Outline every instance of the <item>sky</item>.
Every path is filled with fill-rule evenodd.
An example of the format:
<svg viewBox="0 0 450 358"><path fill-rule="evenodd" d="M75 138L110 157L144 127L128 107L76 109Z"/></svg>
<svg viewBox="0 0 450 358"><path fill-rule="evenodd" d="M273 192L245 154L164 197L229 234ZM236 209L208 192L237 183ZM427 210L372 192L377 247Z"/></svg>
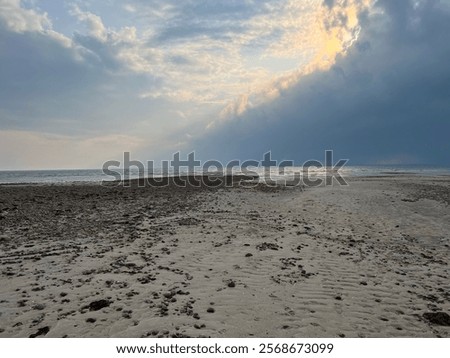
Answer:
<svg viewBox="0 0 450 358"><path fill-rule="evenodd" d="M124 151L140 161L170 159L174 152L188 153L194 150L200 160L260 159L267 150L277 159L293 160L300 164L309 159L322 159L325 150L332 149L337 157L349 159L351 164L424 164L450 166L450 23L450 5L448 0L201 0L103 0L0 0L0 169L100 168L106 160L121 160Z"/></svg>

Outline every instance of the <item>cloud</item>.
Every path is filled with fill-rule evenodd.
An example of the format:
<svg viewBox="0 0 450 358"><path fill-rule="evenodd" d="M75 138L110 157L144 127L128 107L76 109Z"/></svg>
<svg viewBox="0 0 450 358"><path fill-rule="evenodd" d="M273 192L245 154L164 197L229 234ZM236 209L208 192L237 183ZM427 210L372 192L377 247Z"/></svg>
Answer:
<svg viewBox="0 0 450 358"><path fill-rule="evenodd" d="M89 35L101 42L105 42L107 39L107 31L103 23L102 19L98 16L89 12L85 11L81 11L77 5L74 5L72 9L71 14L77 17L79 21L85 22L89 29Z"/></svg>
<svg viewBox="0 0 450 358"><path fill-rule="evenodd" d="M89 95L80 89L91 89L99 83L104 82L106 77L104 71L99 71L94 61L75 48L66 46L55 38L44 33L36 32L17 33L6 31L0 31L0 69L2 81L0 88L0 106L1 110L0 123L0 128L4 129L13 127L26 129L37 128L45 129L52 126L57 127L53 120L73 120L83 111L80 104L86 103Z"/></svg>
<svg viewBox="0 0 450 358"><path fill-rule="evenodd" d="M51 23L46 13L39 13L32 9L26 9L21 7L21 0L0 0L0 18L10 30L21 33L29 31L43 31L51 26Z"/></svg>
<svg viewBox="0 0 450 358"><path fill-rule="evenodd" d="M129 134L139 130L140 122L147 120L151 123L171 110L165 103L144 102L139 97L140 92L158 86L158 79L150 75L140 76L128 68L119 55L135 40L135 31L131 28L122 28L114 32L108 32L108 43L104 43L96 34L86 35L77 34L71 39L53 30L52 25L47 16L35 11L22 9L19 2L3 1L2 5L8 4L8 9L13 9L27 19L24 23L31 24L39 23L36 19L46 19L45 23L46 27L30 25L24 26L13 25L0 16L0 130L12 130L39 131L64 135L70 134L88 136L125 131Z"/></svg>
<svg viewBox="0 0 450 358"><path fill-rule="evenodd" d="M54 131L65 135L68 130L87 133L93 130L123 130L124 123L135 124L147 120L151 123L168 119L174 111L190 112L192 121L209 121L226 106L233 107L233 98L238 99L236 110L241 111L258 101L241 92L254 93L290 69L295 70L299 61L307 65L320 50L321 37L306 43L299 38L307 39L320 9L315 1L300 2L289 0L280 2L271 0L243 2L239 1L197 2L128 1L125 12L129 14L131 23L118 26L107 22L112 14L94 2L78 2L70 8L70 13L82 26L69 35L54 30L50 15L38 9L26 9L20 1L3 1L4 9L17 14L27 25L16 25L5 14L0 21L2 54L0 58L4 76L0 89L4 95L0 128ZM285 56L298 59L279 70L275 60ZM112 0L110 10L123 9L123 3ZM306 47L310 49L306 58L299 58ZM284 39L281 47L272 46L278 39ZM118 117L122 113L128 114L126 122ZM284 47L294 49L289 52L281 53ZM133 106L134 111L123 108ZM295 33L297 38L289 37Z"/></svg>
<svg viewBox="0 0 450 358"><path fill-rule="evenodd" d="M447 62L450 57L450 45L445 36L450 30L450 10L448 4L435 1L406 1L396 2L380 0L371 11L363 11L359 16L361 30L358 39L348 51L346 56L339 55L336 61L330 68L312 72L306 76L295 78L295 82L287 87L273 100L248 109L243 112L236 111L231 117L210 127L192 143L190 149L196 149L204 158L217 157L223 160L234 158L260 158L264 151L271 150L280 159L293 159L301 162L310 158L321 159L325 149L334 149L340 157L349 157L354 164L397 162L409 163L450 164L448 134L450 130L450 69ZM336 2L328 2L329 7Z"/></svg>
<svg viewBox="0 0 450 358"><path fill-rule="evenodd" d="M184 2L134 1L133 5L144 18L154 23L151 31L147 32L146 46L140 46L137 52L141 54L150 49L161 49L158 56L149 59L140 55L141 65L137 67L149 72L165 73L165 86L154 95L160 97L165 95L169 98L188 98L193 101L223 104L228 106L225 113L240 105L232 101L241 102L245 91L253 94L249 99L248 105L257 104L266 100L264 95L258 101L254 93L266 91L276 78L285 83L287 73L292 72L302 75L318 66L323 66L333 61L336 53L344 51L355 38L358 25L351 10L357 11L366 6L369 1L346 1L330 11L317 0L300 1L288 0L282 1L267 0L263 1L188 1ZM181 89L185 92L190 91L190 96L172 96ZM344 17L351 19L344 26L337 21ZM151 92L144 95L152 99ZM183 59L183 61L173 61L173 59ZM214 78L214 87L210 84Z"/></svg>

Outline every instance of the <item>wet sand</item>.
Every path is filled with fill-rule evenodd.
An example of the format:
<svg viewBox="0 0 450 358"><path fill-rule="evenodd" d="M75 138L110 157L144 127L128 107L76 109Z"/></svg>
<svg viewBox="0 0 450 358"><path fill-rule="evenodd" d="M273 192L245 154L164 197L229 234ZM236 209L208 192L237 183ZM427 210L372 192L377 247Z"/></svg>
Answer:
<svg viewBox="0 0 450 358"><path fill-rule="evenodd" d="M449 281L450 225L450 179L400 175L375 178L352 178L348 187L290 188L248 188L236 185L232 188L122 187L91 185L28 185L0 186L0 337L437 337L450 337L450 285Z"/></svg>

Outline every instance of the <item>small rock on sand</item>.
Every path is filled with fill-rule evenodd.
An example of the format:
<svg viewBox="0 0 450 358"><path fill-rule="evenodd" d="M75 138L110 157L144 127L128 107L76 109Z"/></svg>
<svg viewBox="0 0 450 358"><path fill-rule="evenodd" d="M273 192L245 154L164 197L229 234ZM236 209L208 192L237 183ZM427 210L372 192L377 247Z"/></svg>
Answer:
<svg viewBox="0 0 450 358"><path fill-rule="evenodd" d="M90 311L97 311L103 308L108 307L109 307L112 302L108 300L102 299L103 300L94 301L90 303L88 307Z"/></svg>
<svg viewBox="0 0 450 358"><path fill-rule="evenodd" d="M34 310L44 310L46 306L43 304L37 304L32 307Z"/></svg>
<svg viewBox="0 0 450 358"><path fill-rule="evenodd" d="M447 313L443 312L428 312L423 314L423 318L424 318L431 323L436 325L443 326L450 326L450 317Z"/></svg>
<svg viewBox="0 0 450 358"><path fill-rule="evenodd" d="M30 335L29 338L36 338L36 337L44 335L45 336L50 330L48 326L41 328L35 333Z"/></svg>

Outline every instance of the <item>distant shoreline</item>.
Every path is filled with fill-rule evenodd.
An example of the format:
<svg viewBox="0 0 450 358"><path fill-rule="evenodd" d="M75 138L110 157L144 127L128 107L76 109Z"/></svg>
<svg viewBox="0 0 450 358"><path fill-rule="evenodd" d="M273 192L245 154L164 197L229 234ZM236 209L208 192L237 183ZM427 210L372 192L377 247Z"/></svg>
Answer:
<svg viewBox="0 0 450 358"><path fill-rule="evenodd" d="M62 170L36 171L0 171L0 186L11 185L98 185L104 183L111 183L113 185L119 181L103 175L101 170ZM387 171L385 167L346 167L341 171L341 175L346 178L361 177L386 177L409 176L440 177L445 177L450 176L450 169L444 168L425 167L421 169L414 168L414 170L409 171L401 170L400 168ZM169 178L185 178L189 176L184 173L177 175L176 174L162 175L157 173L153 176L146 176L142 178L133 177L133 172L130 178L125 182L133 182L146 180L156 184L160 181L172 180ZM228 177L228 182L230 175L201 173L194 173L192 176L200 178L207 178ZM265 176L261 167L255 175L251 175L255 180L257 176L263 181ZM318 176L325 176L324 171L319 171L311 173ZM275 178L281 179L284 177L274 172ZM298 170L301 168L295 167L291 170ZM234 176L246 174L235 173Z"/></svg>

